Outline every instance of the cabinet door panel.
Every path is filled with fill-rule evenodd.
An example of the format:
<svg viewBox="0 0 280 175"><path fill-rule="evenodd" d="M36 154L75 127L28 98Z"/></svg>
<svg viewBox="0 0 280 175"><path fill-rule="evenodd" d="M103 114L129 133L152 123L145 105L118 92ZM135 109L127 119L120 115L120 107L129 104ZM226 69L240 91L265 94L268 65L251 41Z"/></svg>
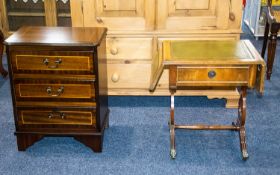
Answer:
<svg viewBox="0 0 280 175"><path fill-rule="evenodd" d="M136 0L128 0L130 1L124 0L103 0L103 3L104 11L121 11L125 10L132 11L136 11Z"/></svg>
<svg viewBox="0 0 280 175"><path fill-rule="evenodd" d="M175 3L175 8L178 10L196 9L205 9L205 10L209 8L210 0L194 0L196 1L190 0L173 0Z"/></svg>
<svg viewBox="0 0 280 175"><path fill-rule="evenodd" d="M82 8L83 10L79 12L82 13L83 19L83 23L82 25L79 19L72 19L73 26L96 27L94 26L101 27L106 27L110 30L136 30L140 31L145 30L150 30L154 29L155 17L155 0L128 0L130 1L124 0L82 0ZM71 6L74 11L76 7Z"/></svg>
<svg viewBox="0 0 280 175"><path fill-rule="evenodd" d="M96 0L96 4L97 16L102 17L122 17L126 16L127 17L136 16L140 17L141 15L143 18L144 11L144 7L143 9L144 4L144 0L128 0L130 1L122 0Z"/></svg>
<svg viewBox="0 0 280 175"><path fill-rule="evenodd" d="M195 30L216 29L227 29L229 25L229 16L231 5L231 0L195 0L197 1L190 0L162 0L158 1L158 5L157 9L161 9L157 11L157 29L176 30Z"/></svg>

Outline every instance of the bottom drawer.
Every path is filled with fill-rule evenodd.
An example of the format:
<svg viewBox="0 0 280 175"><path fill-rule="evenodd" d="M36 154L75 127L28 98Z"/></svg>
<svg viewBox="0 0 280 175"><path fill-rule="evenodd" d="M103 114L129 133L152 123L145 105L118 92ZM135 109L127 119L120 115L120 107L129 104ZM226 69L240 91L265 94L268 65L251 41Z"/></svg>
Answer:
<svg viewBox="0 0 280 175"><path fill-rule="evenodd" d="M89 111L91 110L86 111L62 110L37 110L25 109L23 110L19 110L18 113L18 124L22 126L27 125L33 125L35 128L36 126L45 127L53 125L58 126L67 125L80 126L80 125L96 127L96 116L95 111Z"/></svg>

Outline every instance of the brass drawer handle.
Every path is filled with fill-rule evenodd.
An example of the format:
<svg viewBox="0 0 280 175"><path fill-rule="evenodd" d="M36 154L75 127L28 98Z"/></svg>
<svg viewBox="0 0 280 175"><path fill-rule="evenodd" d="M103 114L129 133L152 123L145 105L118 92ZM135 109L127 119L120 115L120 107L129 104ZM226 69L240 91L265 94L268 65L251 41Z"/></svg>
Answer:
<svg viewBox="0 0 280 175"><path fill-rule="evenodd" d="M48 114L48 118L51 119L58 118L55 116L57 116L62 119L65 119L66 117L66 115L64 113L60 112L52 112Z"/></svg>
<svg viewBox="0 0 280 175"><path fill-rule="evenodd" d="M46 88L46 91L49 96L56 97L61 96L59 95L63 94L64 90L64 87L63 86L59 87L56 93L57 94L53 94L52 86L51 88L50 86Z"/></svg>
<svg viewBox="0 0 280 175"><path fill-rule="evenodd" d="M216 76L216 72L212 70L208 72L208 77L211 79L215 77Z"/></svg>
<svg viewBox="0 0 280 175"><path fill-rule="evenodd" d="M63 59L59 58L58 59L54 61L55 65L49 65L49 61L48 58L46 58L43 60L43 64L45 64L47 66L49 67L47 68L54 69L58 68L59 64L63 63L62 62L62 60Z"/></svg>

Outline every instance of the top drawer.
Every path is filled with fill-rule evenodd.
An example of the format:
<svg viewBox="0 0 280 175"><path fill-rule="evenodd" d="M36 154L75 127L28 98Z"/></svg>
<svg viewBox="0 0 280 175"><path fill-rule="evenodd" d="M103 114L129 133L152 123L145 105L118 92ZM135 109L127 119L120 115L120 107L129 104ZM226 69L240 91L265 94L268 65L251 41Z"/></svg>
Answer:
<svg viewBox="0 0 280 175"><path fill-rule="evenodd" d="M76 72L90 74L94 72L93 65L93 52L68 52L38 51L34 52L26 51L22 51L20 52L16 52L12 53L12 68L14 72L23 73L29 73L30 71L34 72L39 72L41 73L53 71L62 71L66 73L75 73Z"/></svg>
<svg viewBox="0 0 280 175"><path fill-rule="evenodd" d="M107 58L110 59L122 59L137 60L137 59L144 60L142 59L150 60L152 56L152 45L153 39L151 38L124 38L108 37L106 43L107 41Z"/></svg>

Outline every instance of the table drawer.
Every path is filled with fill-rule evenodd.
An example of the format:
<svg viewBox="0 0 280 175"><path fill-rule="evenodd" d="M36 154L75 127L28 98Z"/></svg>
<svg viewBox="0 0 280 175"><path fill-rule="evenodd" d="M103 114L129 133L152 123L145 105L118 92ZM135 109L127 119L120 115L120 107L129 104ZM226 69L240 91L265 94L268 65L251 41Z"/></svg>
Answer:
<svg viewBox="0 0 280 175"><path fill-rule="evenodd" d="M238 67L220 67L216 66L210 67L189 67L185 66L187 67L178 67L177 72L177 83L184 83L192 85L192 84L199 85L199 83L202 83L202 85L222 84L247 84L249 80L249 67L242 66Z"/></svg>
<svg viewBox="0 0 280 175"><path fill-rule="evenodd" d="M43 110L45 109L39 110L33 110L26 109L22 110L18 110L18 121L19 125L50 125L77 125L96 126L96 115L95 111L82 111L62 110Z"/></svg>
<svg viewBox="0 0 280 175"><path fill-rule="evenodd" d="M93 73L93 53L91 52L49 52L43 51L45 52L18 52L13 54L12 57L12 65L15 72L22 72L37 71L41 72L52 71L74 71Z"/></svg>
<svg viewBox="0 0 280 175"><path fill-rule="evenodd" d="M107 58L110 59L134 59L132 60L139 59L151 59L152 55L152 38L117 38L111 37L113 38L107 38Z"/></svg>

